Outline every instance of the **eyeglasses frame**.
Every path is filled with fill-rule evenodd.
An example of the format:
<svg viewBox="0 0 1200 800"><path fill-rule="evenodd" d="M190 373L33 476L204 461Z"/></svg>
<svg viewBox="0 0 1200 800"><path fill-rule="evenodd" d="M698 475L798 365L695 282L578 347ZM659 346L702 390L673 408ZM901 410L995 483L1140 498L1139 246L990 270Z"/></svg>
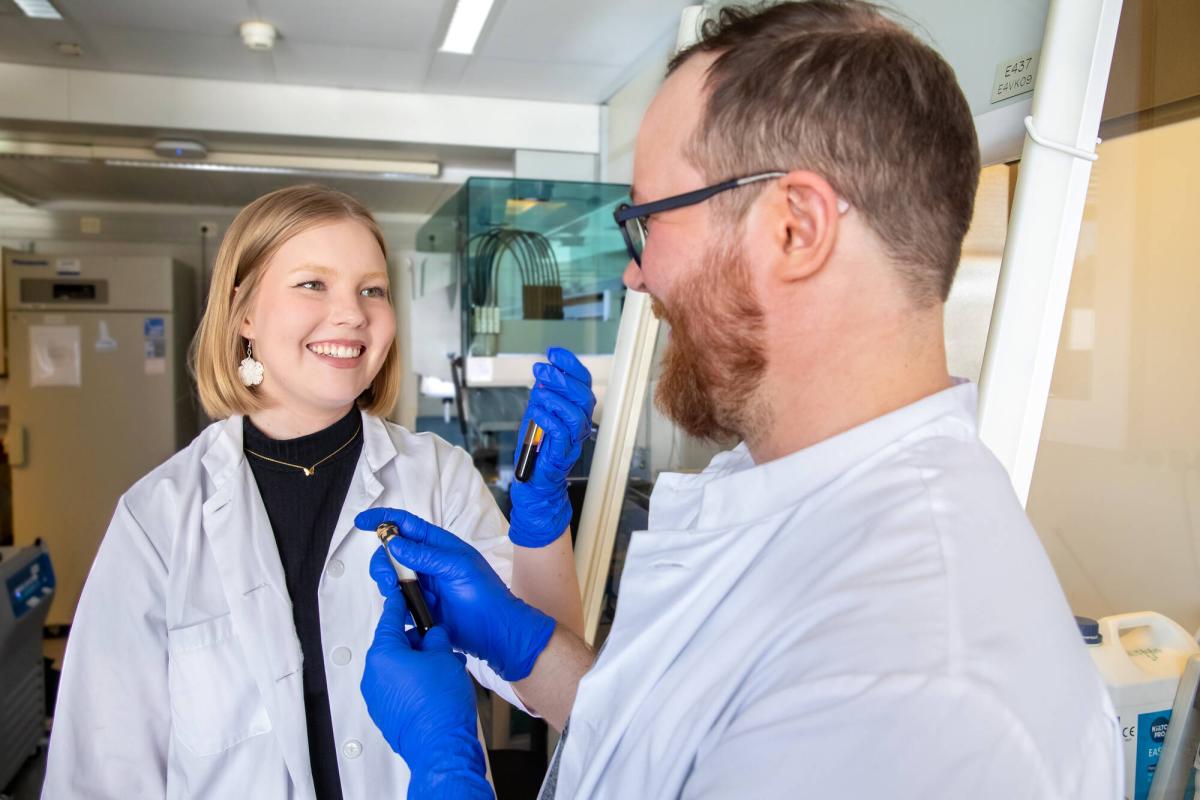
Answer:
<svg viewBox="0 0 1200 800"><path fill-rule="evenodd" d="M630 222L636 222L641 227L644 241L648 236L643 220L653 215L694 205L701 203L720 193L752 183L783 177L788 173L780 171L773 171L728 180L689 192L638 205L622 203L614 210L614 220L621 232L630 255L637 265L641 267L640 254L637 253L627 226Z"/></svg>
<svg viewBox="0 0 1200 800"><path fill-rule="evenodd" d="M622 234L629 254L640 269L641 265L640 256L636 251L627 227L629 222L637 222L642 229L642 240L648 239L648 232L642 220L655 214L699 204L719 193L748 184L785 176L788 172L774 171L732 179L706 187L655 201L637 205L622 203L618 205L613 214L616 223ZM839 215L844 215L850 210L850 203L843 198L838 196L837 206Z"/></svg>

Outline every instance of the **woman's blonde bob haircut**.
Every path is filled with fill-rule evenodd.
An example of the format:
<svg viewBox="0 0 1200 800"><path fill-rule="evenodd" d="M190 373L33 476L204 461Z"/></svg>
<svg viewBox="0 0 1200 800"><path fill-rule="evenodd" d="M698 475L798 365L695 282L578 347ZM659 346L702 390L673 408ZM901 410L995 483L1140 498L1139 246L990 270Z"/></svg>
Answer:
<svg viewBox="0 0 1200 800"><path fill-rule="evenodd" d="M240 333L265 267L279 247L295 236L314 227L348 219L364 225L376 239L386 261L387 249L382 233L370 212L357 200L341 192L317 185L301 185L278 190L260 197L240 211L225 235L216 257L206 308L191 349L190 359L204 412L215 420L266 408L261 396L241 382L237 369L246 352L247 341ZM371 384L358 399L359 407L372 416L384 416L392 410L398 397L401 375L398 348L393 338L383 364Z"/></svg>

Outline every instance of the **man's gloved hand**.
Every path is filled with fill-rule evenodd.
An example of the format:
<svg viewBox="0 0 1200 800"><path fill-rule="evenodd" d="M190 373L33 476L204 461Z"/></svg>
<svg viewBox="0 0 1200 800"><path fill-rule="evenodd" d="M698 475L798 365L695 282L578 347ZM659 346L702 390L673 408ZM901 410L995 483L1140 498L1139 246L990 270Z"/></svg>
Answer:
<svg viewBox="0 0 1200 800"><path fill-rule="evenodd" d="M556 540L568 528L572 512L567 493L567 477L580 455L583 442L590 436L592 415L596 400L591 388L591 374L569 350L555 347L547 351L549 363L539 362L533 368L535 383L518 435L517 457L527 428L531 421L538 424L545 434L532 475L527 482L513 481L510 490L512 506L509 536L515 544L526 547L542 547Z"/></svg>
<svg viewBox="0 0 1200 800"><path fill-rule="evenodd" d="M485 760L477 737L475 695L472 681L464 669L462 656L452 651L445 629L434 627L422 639L415 629L405 633L405 605L399 590L393 585L387 596L373 642L366 655L361 691L372 719L394 751L405 759L411 771L408 798L434 799L469 798L494 798L485 776Z"/></svg>
<svg viewBox="0 0 1200 800"><path fill-rule="evenodd" d="M391 553L398 561L416 571L432 615L445 629L453 646L487 662L496 673L511 683L527 677L552 634L556 623L554 619L515 597L478 551L460 538L405 511L387 508L374 508L361 513L354 520L358 528L373 532L383 522L393 522L401 534L390 541ZM381 546L371 559L370 572L385 595L395 592L398 580Z"/></svg>

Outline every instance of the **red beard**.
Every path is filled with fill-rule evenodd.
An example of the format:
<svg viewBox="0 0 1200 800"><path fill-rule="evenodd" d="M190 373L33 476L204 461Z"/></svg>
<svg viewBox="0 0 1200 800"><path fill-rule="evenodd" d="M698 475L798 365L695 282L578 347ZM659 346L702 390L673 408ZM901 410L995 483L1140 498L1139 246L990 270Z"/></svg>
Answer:
<svg viewBox="0 0 1200 800"><path fill-rule="evenodd" d="M653 313L670 325L670 337L662 359L661 372L655 396L656 406L691 437L712 441L746 437L763 422L759 408L753 401L766 367L764 311L754 297L748 266L743 258L722 248L713 248L698 273L674 289L670 309L657 298L652 298Z"/></svg>

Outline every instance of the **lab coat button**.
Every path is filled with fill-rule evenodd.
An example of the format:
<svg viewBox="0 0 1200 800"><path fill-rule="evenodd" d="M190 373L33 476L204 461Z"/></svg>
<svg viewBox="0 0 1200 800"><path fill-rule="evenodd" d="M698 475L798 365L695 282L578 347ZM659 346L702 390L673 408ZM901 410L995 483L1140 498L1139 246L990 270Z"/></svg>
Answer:
<svg viewBox="0 0 1200 800"><path fill-rule="evenodd" d="M327 573L330 577L337 578L342 576L345 571L345 565L341 560L335 559L328 564Z"/></svg>
<svg viewBox="0 0 1200 800"><path fill-rule="evenodd" d="M362 745L360 741L351 739L344 743L343 748L343 753L346 758L351 759L358 758L362 752Z"/></svg>
<svg viewBox="0 0 1200 800"><path fill-rule="evenodd" d="M346 666L351 660L352 655L349 648L343 646L339 646L332 651L331 658L334 664L340 666Z"/></svg>

